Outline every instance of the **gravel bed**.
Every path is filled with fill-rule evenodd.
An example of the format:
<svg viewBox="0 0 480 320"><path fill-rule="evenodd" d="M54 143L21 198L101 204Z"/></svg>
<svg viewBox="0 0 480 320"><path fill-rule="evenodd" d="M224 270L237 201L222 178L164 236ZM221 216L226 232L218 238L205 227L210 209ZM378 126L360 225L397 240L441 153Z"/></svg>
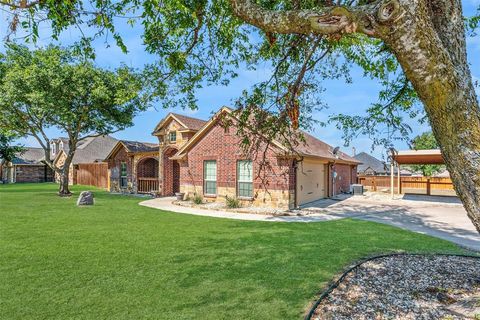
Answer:
<svg viewBox="0 0 480 320"><path fill-rule="evenodd" d="M173 204L188 207L204 209L220 211L225 211L237 213L244 213L264 215L285 216L292 215L289 211L272 208L266 207L248 206L237 208L228 208L225 203L219 202L208 202L200 204L196 204L192 201L173 201Z"/></svg>
<svg viewBox="0 0 480 320"><path fill-rule="evenodd" d="M432 256L401 255L380 258L364 263L347 275L343 280L319 305L316 309L312 319L322 320L327 319L469 319L480 320L480 259L451 256Z"/></svg>

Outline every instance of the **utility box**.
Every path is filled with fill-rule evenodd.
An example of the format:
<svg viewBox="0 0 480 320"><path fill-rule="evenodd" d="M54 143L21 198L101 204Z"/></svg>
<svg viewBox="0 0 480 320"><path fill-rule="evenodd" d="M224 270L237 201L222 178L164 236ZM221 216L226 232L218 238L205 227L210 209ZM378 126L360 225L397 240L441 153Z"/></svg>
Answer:
<svg viewBox="0 0 480 320"><path fill-rule="evenodd" d="M359 184L352 184L351 186L352 194L355 195L363 195L363 185Z"/></svg>

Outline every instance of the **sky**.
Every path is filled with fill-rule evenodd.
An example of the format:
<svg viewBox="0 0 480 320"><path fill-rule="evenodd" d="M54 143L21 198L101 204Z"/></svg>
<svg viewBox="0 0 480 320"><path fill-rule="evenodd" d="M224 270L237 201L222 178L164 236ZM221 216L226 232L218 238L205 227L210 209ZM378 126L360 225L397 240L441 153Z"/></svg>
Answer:
<svg viewBox="0 0 480 320"><path fill-rule="evenodd" d="M239 76L226 87L209 87L201 89L197 93L199 109L194 111L187 109L165 109L158 105L136 116L132 127L113 134L114 138L150 142L159 142L150 134L156 124L170 112L175 112L203 119L207 119L222 106L231 105L244 89L248 89L254 84L265 79L268 75L268 67L260 66L256 71L238 70ZM314 118L324 122L332 113L341 113L350 114L364 111L371 103L377 100L380 87L376 82L363 77L361 69L353 68L352 73L353 83L347 84L342 80L328 80L323 83L325 90L323 98L330 108L314 113ZM146 63L152 62L157 58L145 52L141 36L140 25L133 28L126 25L119 28L129 51L126 55L111 41L108 47L103 40L95 42L96 62L99 66L107 68L114 68L124 63L128 66L140 68ZM355 147L357 153L364 151L373 155L380 159L384 159L386 152L381 146L372 150L372 141L367 137L359 137L355 139L346 147L342 138L342 132L333 125L329 125L325 127L318 126L311 134L332 146L340 146L342 151L352 155L352 147ZM474 81L480 81L480 35L467 38L467 48L468 58ZM78 39L78 32L74 30L68 30L62 34L59 41L54 44L69 45ZM418 134L430 130L428 123L421 124L413 120L406 120L412 128L411 138ZM463 0L464 14L469 17L480 5L480 0ZM46 25L40 29L40 40L36 45L41 46L51 43L49 29ZM0 39L4 40L7 30L7 13L0 12ZM34 138L23 138L18 141L26 146L39 146ZM396 150L408 149L407 142L393 141ZM66 135L54 128L47 131L51 138ZM480 88L477 86L477 96L480 96ZM0 51L4 50L0 44Z"/></svg>

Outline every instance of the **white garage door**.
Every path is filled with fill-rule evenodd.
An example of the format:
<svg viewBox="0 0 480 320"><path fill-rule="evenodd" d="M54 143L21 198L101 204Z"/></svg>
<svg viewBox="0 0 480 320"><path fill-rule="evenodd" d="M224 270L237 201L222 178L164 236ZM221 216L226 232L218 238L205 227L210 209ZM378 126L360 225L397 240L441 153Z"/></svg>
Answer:
<svg viewBox="0 0 480 320"><path fill-rule="evenodd" d="M297 172L297 205L301 205L318 199L324 198L326 194L325 181L325 163L318 161L306 159L302 162L298 163Z"/></svg>

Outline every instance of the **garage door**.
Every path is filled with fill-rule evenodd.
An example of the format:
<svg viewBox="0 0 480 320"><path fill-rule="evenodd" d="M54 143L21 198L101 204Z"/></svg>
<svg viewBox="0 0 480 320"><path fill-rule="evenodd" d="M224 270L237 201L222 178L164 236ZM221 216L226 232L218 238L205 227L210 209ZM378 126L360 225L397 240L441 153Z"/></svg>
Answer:
<svg viewBox="0 0 480 320"><path fill-rule="evenodd" d="M318 199L324 198L326 194L325 181L325 164L319 161L311 160L306 159L298 164L297 171L297 205L301 205Z"/></svg>

